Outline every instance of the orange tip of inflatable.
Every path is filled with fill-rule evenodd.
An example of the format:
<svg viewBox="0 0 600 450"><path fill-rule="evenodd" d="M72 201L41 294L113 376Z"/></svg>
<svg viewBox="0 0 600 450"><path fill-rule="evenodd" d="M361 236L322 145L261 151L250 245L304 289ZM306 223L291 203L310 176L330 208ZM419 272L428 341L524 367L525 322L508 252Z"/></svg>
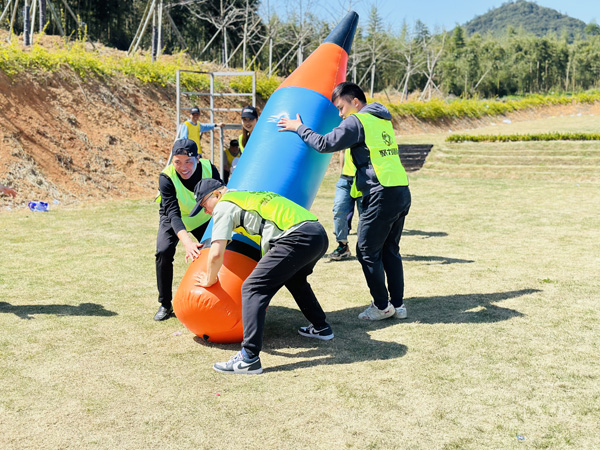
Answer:
<svg viewBox="0 0 600 450"><path fill-rule="evenodd" d="M338 45L331 43L323 43L291 74L290 74L278 88L279 89L290 86L307 88L320 93L330 100L334 89L338 84L346 80L346 74L348 55L344 49Z"/></svg>
<svg viewBox="0 0 600 450"><path fill-rule="evenodd" d="M195 281L195 276L206 271L209 248L201 250L200 256L190 264L178 288L173 300L173 308L177 317L185 327L204 340L216 343L240 343L243 339L242 308L241 286L256 266L256 261L242 254L229 250L225 251L223 265L219 272L218 280L216 284L207 288L196 286Z"/></svg>

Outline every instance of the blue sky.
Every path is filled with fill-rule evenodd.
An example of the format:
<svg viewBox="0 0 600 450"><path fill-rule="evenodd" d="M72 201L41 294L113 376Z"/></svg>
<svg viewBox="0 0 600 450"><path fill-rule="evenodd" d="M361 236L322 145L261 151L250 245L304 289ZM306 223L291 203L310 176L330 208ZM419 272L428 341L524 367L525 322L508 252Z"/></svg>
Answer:
<svg viewBox="0 0 600 450"><path fill-rule="evenodd" d="M323 19L333 23L337 22L348 9L349 4L360 16L362 24L366 23L371 6L375 5L387 25L392 27L393 32L399 30L404 19L411 26L418 19L425 23L433 32L436 28L450 30L457 24L462 24L490 10L500 6L509 0L287 0L262 0L264 12L269 7L283 17L293 9L297 11L302 9L311 11ZM538 5L554 9L562 13L589 23L594 20L600 24L600 0L535 0Z"/></svg>

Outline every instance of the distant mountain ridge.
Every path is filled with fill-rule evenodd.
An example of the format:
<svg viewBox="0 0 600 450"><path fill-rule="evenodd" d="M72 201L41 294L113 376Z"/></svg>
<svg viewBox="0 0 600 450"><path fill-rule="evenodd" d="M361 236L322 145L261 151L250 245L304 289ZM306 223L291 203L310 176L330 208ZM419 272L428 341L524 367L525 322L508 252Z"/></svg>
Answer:
<svg viewBox="0 0 600 450"><path fill-rule="evenodd" d="M553 33L560 37L565 31L572 42L575 37L583 34L587 23L563 14L553 9L541 6L533 2L524 0L517 0L511 2L507 2L496 8L467 22L463 27L468 35L476 33L485 34L490 32L494 35L502 35L511 27L515 29L521 29L541 37Z"/></svg>

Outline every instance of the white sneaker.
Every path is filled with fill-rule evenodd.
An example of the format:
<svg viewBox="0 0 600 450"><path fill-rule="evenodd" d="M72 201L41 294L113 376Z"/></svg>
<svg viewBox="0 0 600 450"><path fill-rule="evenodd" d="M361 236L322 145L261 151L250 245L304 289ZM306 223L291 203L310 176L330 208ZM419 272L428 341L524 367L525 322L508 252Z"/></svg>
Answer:
<svg viewBox="0 0 600 450"><path fill-rule="evenodd" d="M399 307L395 308L395 312L394 317L398 319L406 319L407 317L407 310L405 305L403 304Z"/></svg>
<svg viewBox="0 0 600 450"><path fill-rule="evenodd" d="M387 307L383 310L381 310L372 303L367 309L358 315L359 319L375 321L381 320L394 316L396 310L392 304L388 302Z"/></svg>

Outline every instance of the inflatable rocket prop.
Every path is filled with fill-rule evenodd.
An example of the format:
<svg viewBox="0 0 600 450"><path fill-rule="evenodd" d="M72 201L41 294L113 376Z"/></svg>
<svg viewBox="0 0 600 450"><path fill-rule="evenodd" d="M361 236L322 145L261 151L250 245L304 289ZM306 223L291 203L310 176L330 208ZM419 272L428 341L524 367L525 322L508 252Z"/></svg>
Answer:
<svg viewBox="0 0 600 450"><path fill-rule="evenodd" d="M277 193L306 208L310 209L329 164L332 154L320 154L306 145L296 133L278 132L277 122L283 117L295 117L299 112L304 124L321 134L326 134L340 124L339 112L330 100L334 88L345 80L348 57L358 22L358 15L351 11L332 31L321 45L284 81L268 100L241 158L227 186L231 189L250 191L268 191ZM212 228L210 224L203 239L205 246L198 258L191 263L174 297L173 306L177 318L192 332L208 341L222 343L242 342L243 335L241 297L241 287L260 259L260 249L256 243L242 235L236 234L227 248L217 284L207 288L196 286L194 277L206 269Z"/></svg>

